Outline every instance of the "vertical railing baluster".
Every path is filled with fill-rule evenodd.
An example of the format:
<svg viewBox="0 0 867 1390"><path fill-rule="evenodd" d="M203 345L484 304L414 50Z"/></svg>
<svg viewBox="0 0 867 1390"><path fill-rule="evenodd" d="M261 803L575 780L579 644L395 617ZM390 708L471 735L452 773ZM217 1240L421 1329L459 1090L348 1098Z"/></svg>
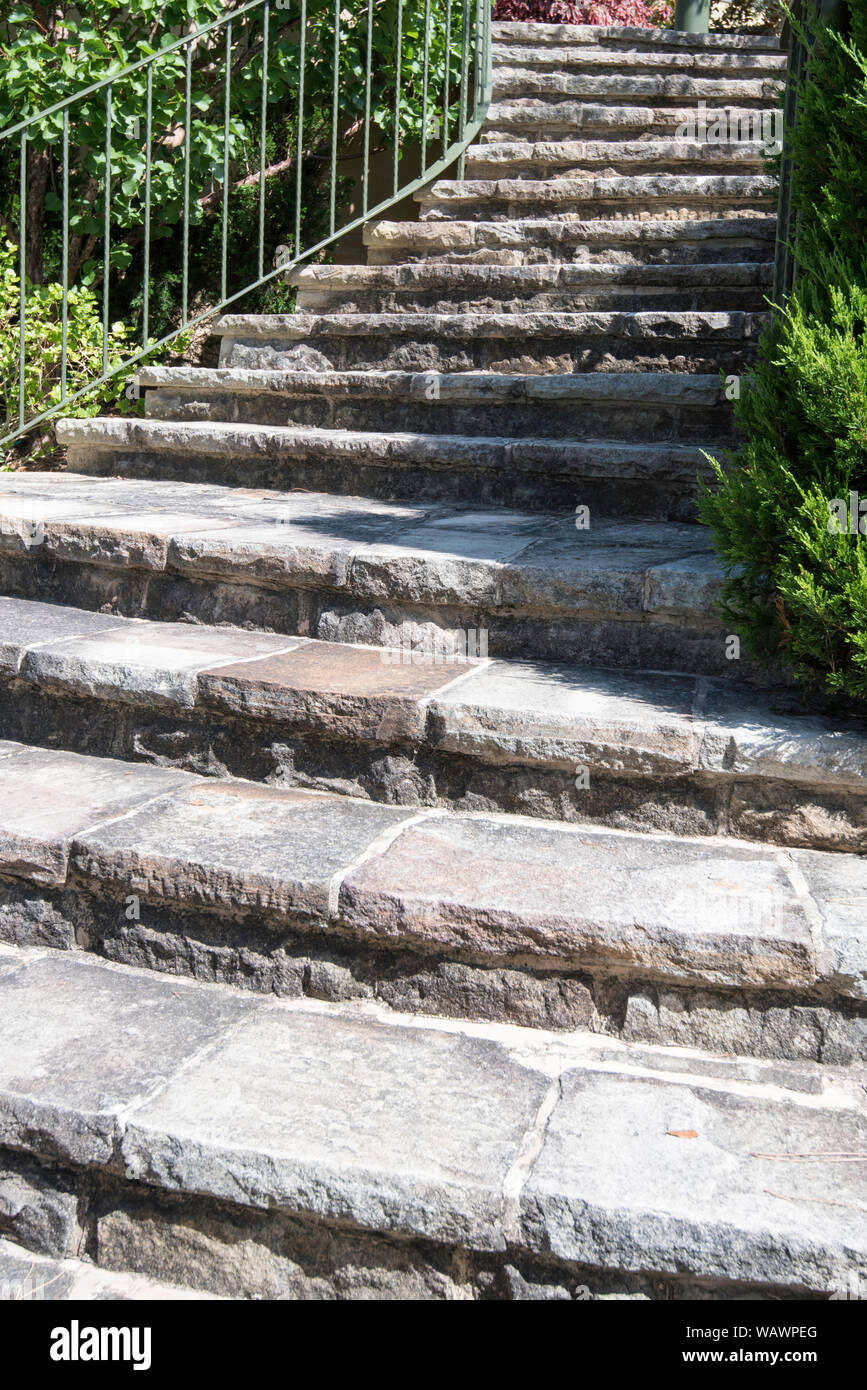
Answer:
<svg viewBox="0 0 867 1390"><path fill-rule="evenodd" d="M221 301L228 297L227 280L228 246L229 173L231 84L232 62L232 21L228 20L226 28L225 49L224 109L222 203L221 248Z"/></svg>
<svg viewBox="0 0 867 1390"><path fill-rule="evenodd" d="M263 50L262 73L260 145L259 213L258 269L259 279L264 276L265 193L267 101L267 81L269 53L270 6L267 2L263 11Z"/></svg>
<svg viewBox="0 0 867 1390"><path fill-rule="evenodd" d="M468 104L469 41L469 12L470 0L463 0L462 17L461 62L461 78L459 112L459 142L463 147L467 122ZM463 179L465 170L465 158L463 148L458 163L457 173L458 179Z"/></svg>
<svg viewBox="0 0 867 1390"><path fill-rule="evenodd" d="M68 306L69 274L68 254L69 244L69 108L65 107L63 113L62 142L62 227L61 268L62 288L61 311L61 384L60 397L61 403L65 402L67 391L68 330Z"/></svg>
<svg viewBox="0 0 867 1390"><path fill-rule="evenodd" d="M110 198L112 143L111 134L111 125L113 117L113 87L110 82L106 88L105 117L106 126L105 141L104 232L103 269L103 334L102 357L103 376L107 375L108 367L109 307L110 252Z"/></svg>
<svg viewBox="0 0 867 1390"><path fill-rule="evenodd" d="M402 40L403 6L403 0L398 0L395 63L395 86L393 176L393 194L397 195L399 184L400 134L400 106L401 84Z"/></svg>
<svg viewBox="0 0 867 1390"><path fill-rule="evenodd" d="M144 253L144 278L143 295L142 342L143 348L147 346L149 334L150 254L151 228L152 164L153 87L153 64L149 64L147 69L146 88L145 157Z"/></svg>
<svg viewBox="0 0 867 1390"><path fill-rule="evenodd" d="M302 187L303 136L304 87L304 69L306 58L306 27L307 23L306 0L301 0L299 63L297 154L296 181L295 242L293 253L296 258L301 252L301 209Z"/></svg>
<svg viewBox="0 0 867 1390"><path fill-rule="evenodd" d="M427 165L428 93L429 77L430 45L430 0L425 0L423 46L422 114L421 123L421 174L424 175Z"/></svg>
<svg viewBox="0 0 867 1390"><path fill-rule="evenodd" d="M445 24L444 73L443 100L443 120L442 153L445 157L449 144L449 108L450 86L451 34L452 0L447 0Z"/></svg>
<svg viewBox="0 0 867 1390"><path fill-rule="evenodd" d="M330 209L329 232L333 236L336 229L336 169L337 165L339 78L340 31L340 18L341 0L335 0L334 23L332 111L331 142L330 197Z"/></svg>
<svg viewBox="0 0 867 1390"><path fill-rule="evenodd" d="M20 145L19 197L19 357L18 408L19 428L23 427L25 412L25 366L26 360L25 345L26 287L26 233L27 211L27 134L26 129L21 132Z"/></svg>
<svg viewBox="0 0 867 1390"><path fill-rule="evenodd" d="M476 0L475 24L474 29L474 96L473 119L477 118L480 104L483 55L482 51L483 41L483 28L482 5L488 0Z"/></svg>
<svg viewBox="0 0 867 1390"><path fill-rule="evenodd" d="M186 326L188 319L189 273L190 190L190 175L192 128L192 102L191 89L192 43L187 43L185 51L185 120L184 143L183 200L182 325Z"/></svg>
<svg viewBox="0 0 867 1390"><path fill-rule="evenodd" d="M366 214L369 204L369 158L370 136L371 97L372 47L373 21L373 0L368 0L367 9L366 75L365 80L364 128L363 145L362 198L362 213Z"/></svg>

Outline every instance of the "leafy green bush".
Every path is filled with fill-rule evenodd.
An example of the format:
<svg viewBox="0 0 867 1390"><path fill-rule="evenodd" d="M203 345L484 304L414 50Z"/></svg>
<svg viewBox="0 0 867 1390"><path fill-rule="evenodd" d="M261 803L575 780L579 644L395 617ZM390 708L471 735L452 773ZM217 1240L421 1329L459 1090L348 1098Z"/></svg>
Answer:
<svg viewBox="0 0 867 1390"><path fill-rule="evenodd" d="M26 287L24 401L25 419L48 410L61 402L62 285L53 283ZM0 436L17 427L19 408L19 363L20 283L17 248L8 243L0 244ZM86 286L76 286L68 292L68 356L66 394L70 396L102 374L102 306L96 294ZM124 392L130 372L122 372L61 411L60 415L92 416L107 408L131 409ZM129 347L128 329L121 323L110 324L108 356L109 370L120 366ZM35 462L51 449L47 423L32 440L27 462Z"/></svg>
<svg viewBox="0 0 867 1390"><path fill-rule="evenodd" d="M793 203L797 216L794 250L797 270L796 288L764 334L755 371L744 381L735 412L745 440L724 466L714 460L715 488L703 491L700 513L712 529L727 571L722 612L752 654L762 660L783 660L803 682L827 695L867 700L867 511L860 513L860 498L867 502L867 225L867 177L863 154L867 141L867 0L852 0L849 36L812 23L817 36L802 97L793 148ZM854 530L836 526L838 511L848 508L855 493Z"/></svg>

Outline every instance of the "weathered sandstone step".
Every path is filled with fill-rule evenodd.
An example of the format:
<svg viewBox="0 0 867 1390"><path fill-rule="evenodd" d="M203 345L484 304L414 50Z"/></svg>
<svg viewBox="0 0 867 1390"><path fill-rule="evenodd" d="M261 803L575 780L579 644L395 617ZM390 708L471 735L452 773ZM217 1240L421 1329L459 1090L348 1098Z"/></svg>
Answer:
<svg viewBox="0 0 867 1390"><path fill-rule="evenodd" d="M624 209L633 215L636 205L651 216L688 220L710 215L720 218L752 216L772 210L777 191L776 179L766 174L623 174L587 175L569 174L550 179L514 178L439 180L414 195L422 207L421 218L426 221L457 218L482 221L559 216L606 219Z"/></svg>
<svg viewBox="0 0 867 1390"><path fill-rule="evenodd" d="M221 338L220 365L253 368L309 367L311 351L318 368L341 370L366 367L400 370L542 372L566 373L585 370L694 371L703 373L741 370L755 346L766 314L748 311L612 311L580 312L475 313L441 314L427 311L410 313L227 315L219 319L212 330Z"/></svg>
<svg viewBox="0 0 867 1390"><path fill-rule="evenodd" d="M688 988L777 992L777 1003L843 1009L839 1024L852 1045L867 1046L867 1028L843 1002L867 999L863 934L857 926L867 895L867 864L855 857L747 845L730 839L648 836L492 814L452 814L236 780L228 782L161 768L7 743L0 744L0 868L3 939L22 945L74 945L61 899L68 888L81 945L92 939L87 903L107 896L115 908L132 894L164 913L117 914L114 951L142 949L159 924L178 939L161 941L167 964L172 945L181 971L188 956L183 937L187 929L216 934L261 951L264 935L286 950L288 933L380 955L379 970L396 948L528 973L561 972L576 986L576 972Z"/></svg>
<svg viewBox="0 0 867 1390"><path fill-rule="evenodd" d="M462 653L424 643L392 650L182 623L149 622L25 600L0 598L0 735L94 754L142 758L162 766L334 791L407 806L477 808L643 831L735 836L838 851L867 850L867 732L862 723L818 716L790 692L762 693L700 678L486 659L484 633L471 633Z"/></svg>
<svg viewBox="0 0 867 1390"><path fill-rule="evenodd" d="M724 137L733 142L745 141L765 145L781 136L781 114L777 106L740 107L728 102L723 109L715 105L692 108L651 104L615 105L543 96L514 98L493 102L489 108L484 127L477 137L482 147L521 136L525 139L550 140L556 135L575 139L577 131L601 144L610 141L619 143L631 136L650 140L671 139L681 130L696 139L703 116L705 132L714 134L714 141Z"/></svg>
<svg viewBox="0 0 867 1390"><path fill-rule="evenodd" d="M749 168L762 170L769 151L765 144L740 140L721 143L683 139L624 141L498 141L470 146L466 158L467 180L523 177L538 180L572 175L576 177L601 166L607 174L649 174L658 173L683 177L689 174L705 175L711 168L738 174Z"/></svg>
<svg viewBox="0 0 867 1390"><path fill-rule="evenodd" d="M862 1222L864 1119L855 1081L835 1071L804 1089L803 1066L735 1062L722 1076L689 1052L626 1048L582 1034L562 1039L511 1028L387 1019L375 1007L257 1001L221 988L158 979L127 968L49 954L12 957L0 979L0 1130L7 1146L6 1163L37 1209L51 1209L58 1256L68 1253L79 1216L87 1223L96 1264L233 1297L565 1298L627 1294L674 1298L824 1296L864 1274Z"/></svg>
<svg viewBox="0 0 867 1390"><path fill-rule="evenodd" d="M709 263L704 264L622 266L615 263L559 263L511 266L448 263L356 266L315 266L298 269L286 278L297 287L296 310L308 312L389 312L415 310L442 313L493 311L499 312L568 311L596 308L637 312L661 307L667 310L761 310L772 279L773 262L767 261Z"/></svg>
<svg viewBox="0 0 867 1390"><path fill-rule="evenodd" d="M217 368L210 383L171 384L156 392L149 419L64 423L59 427L71 467L85 473L283 490L305 488L395 500L505 505L548 512L557 507L574 510L577 498L595 514L623 519L694 520L697 478L710 476L704 452L722 458L733 431L729 404L722 400L718 378L661 376L657 386L644 374L533 377L530 382L549 389L508 390L517 379L504 377L502 393L485 385L498 377L394 375L416 385L409 398L397 393L381 402L377 382L369 386L353 373L354 396L304 393L304 374L295 374L297 397L287 399L270 388L269 378L283 379L290 374ZM475 429L532 428L534 421L550 434L509 436L474 433ZM697 382L696 391L664 391L663 383ZM460 430L467 433L420 433L418 424ZM577 388L598 381L614 383L609 392ZM436 405L422 399L444 383ZM351 419L361 414L366 429L351 428ZM340 374L331 373L332 384L341 392ZM556 428L578 434L557 438ZM329 418L329 426L305 422ZM238 423L223 423L228 413Z"/></svg>
<svg viewBox="0 0 867 1390"><path fill-rule="evenodd" d="M578 45L591 51L598 47L614 47L624 54L659 50L676 55L676 62L686 53L723 52L780 53L780 42L777 37L745 33L694 33L663 28L645 27L549 24L510 21L493 23L492 30L495 51L502 45L527 45L535 47L541 44L572 47Z"/></svg>
<svg viewBox="0 0 867 1390"><path fill-rule="evenodd" d="M378 645L396 645L426 632L487 629L490 654L619 666L658 667L732 675L726 632L712 613L722 577L706 529L692 524L607 522L567 513L530 513L443 504L400 504L314 493L284 493L158 481L67 475L11 474L0 492L0 576L4 593L159 619L186 618Z"/></svg>
<svg viewBox="0 0 867 1390"><path fill-rule="evenodd" d="M784 84L776 75L749 76L731 75L697 76L690 72L669 74L654 72L630 74L621 72L563 71L554 57L552 61L555 71L545 71L533 65L495 66L493 76L493 98L498 104L509 98L541 95L600 99L609 104L613 98L620 104L648 104L649 98L662 104L672 103L694 108L700 100L709 104L751 106L781 103Z"/></svg>
<svg viewBox="0 0 867 1390"><path fill-rule="evenodd" d="M669 76L674 69L679 77L742 77L746 75L786 74L787 55L781 52L743 49L726 52L704 50L672 52L653 48L625 48L621 46L583 45L517 42L513 44L507 40L493 45L493 67L496 81L500 68L553 69L560 74L574 66L589 73L608 70L629 75L646 72Z"/></svg>
<svg viewBox="0 0 867 1390"><path fill-rule="evenodd" d="M657 219L647 218L579 220L517 218L511 221L375 222L365 227L365 239L371 264L417 261L428 264L496 263L519 266L556 262L611 263L626 266L650 264L699 264L764 260L773 254L776 220L772 214L749 218Z"/></svg>

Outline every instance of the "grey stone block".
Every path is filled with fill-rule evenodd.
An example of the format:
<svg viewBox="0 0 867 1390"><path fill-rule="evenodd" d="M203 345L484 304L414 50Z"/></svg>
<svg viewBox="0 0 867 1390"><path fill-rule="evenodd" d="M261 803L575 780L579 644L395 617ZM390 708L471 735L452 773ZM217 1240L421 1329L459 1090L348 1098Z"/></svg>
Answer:
<svg viewBox="0 0 867 1390"><path fill-rule="evenodd" d="M771 1094L754 1096L656 1080L615 1078L572 1071L562 1077L562 1099L547 1128L543 1149L522 1194L522 1231L527 1244L565 1260L630 1270L687 1271L736 1280L760 1279L817 1293L845 1286L850 1275L863 1275L867 1254L861 1218L866 1120L856 1109L796 1106ZM847 1153L862 1158L836 1162L831 1156Z"/></svg>
<svg viewBox="0 0 867 1390"><path fill-rule="evenodd" d="M122 1145L128 1174L174 1190L204 1193L255 1207L302 1211L397 1234L413 1234L481 1249L503 1249L500 1221L503 1184L549 1086L545 1077L518 1064L497 1043L434 1030L423 1032L310 1012L279 1010L262 1014L130 1118Z"/></svg>
<svg viewBox="0 0 867 1390"><path fill-rule="evenodd" d="M0 1144L81 1165L113 1163L124 1110L154 1093L187 1061L260 1006L249 998L59 954L47 953L19 971L0 976L0 1013L3 1044L0 1054Z"/></svg>

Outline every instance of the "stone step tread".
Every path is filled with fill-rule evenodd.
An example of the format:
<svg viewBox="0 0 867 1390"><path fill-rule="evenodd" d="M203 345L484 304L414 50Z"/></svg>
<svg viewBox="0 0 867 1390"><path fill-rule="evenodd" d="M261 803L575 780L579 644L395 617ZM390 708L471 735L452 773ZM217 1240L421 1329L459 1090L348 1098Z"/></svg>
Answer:
<svg viewBox="0 0 867 1390"><path fill-rule="evenodd" d="M489 604L512 611L630 613L643 621L659 614L691 614L717 631L709 617L722 580L707 529L691 524L597 521L591 529L578 532L573 512L523 513L508 509L433 503L400 504L325 493L275 491L65 473L8 475L0 489L0 552L45 556L87 564L270 585L279 589L318 588L378 600L467 606ZM74 422L80 432L124 425L126 421ZM71 437L73 422L64 422L64 439Z"/></svg>
<svg viewBox="0 0 867 1390"><path fill-rule="evenodd" d="M446 263L423 264L320 266L302 267L288 274L286 281L299 287L339 291L346 289L434 290L530 293L536 291L602 287L628 288L731 287L764 285L772 278L773 261L744 260L740 262L623 266L616 263L556 263L509 266L458 265Z"/></svg>
<svg viewBox="0 0 867 1390"><path fill-rule="evenodd" d="M564 125L582 125L630 129L636 126L682 127L684 123L696 130L703 115L707 127L724 118L729 129L737 129L739 135L758 129L762 132L761 117L779 118L779 106L769 102L765 107L741 106L728 102L722 107L706 103L695 114L679 105L607 104L559 95L532 94L527 96L505 98L491 102L484 124L477 137L480 142L503 139L492 133L500 122L510 123L521 118L539 116L541 125L562 119Z"/></svg>
<svg viewBox="0 0 867 1390"><path fill-rule="evenodd" d="M426 463L443 468L462 466L480 470L503 469L563 471L573 466L598 476L648 475L664 469L686 481L708 468L700 446L694 443L648 443L600 438L512 437L324 428L311 426L238 424L212 421L177 421L157 419L97 419L63 422L59 437L77 463L79 451L89 455L124 450L124 466L129 464L129 451L186 456L344 460L357 464L386 465ZM546 391L514 395L453 390L442 398L445 402L514 400L547 404L605 401L646 409L652 404L701 406L722 399L718 379L714 391L641 393L624 389L607 393ZM728 444L707 440L704 447L709 453L720 453ZM212 383L212 389L239 389L231 379ZM268 389L256 381L247 383L246 390ZM642 381L641 373L622 374Z"/></svg>
<svg viewBox="0 0 867 1390"><path fill-rule="evenodd" d="M84 1302L113 1300L144 1302L158 1301L221 1300L220 1296L135 1273L112 1271L74 1257L54 1258L26 1249L10 1240L0 1238L0 1301L26 1302L43 1300ZM4 1182L0 1172L0 1191L12 1188L12 1178Z"/></svg>
<svg viewBox="0 0 867 1390"><path fill-rule="evenodd" d="M676 837L549 823L522 816L401 807L316 791L205 777L184 771L7 742L0 744L0 873L45 887L137 896L151 903L232 913L255 910L273 931L306 922L333 936L347 933L370 946L389 944L451 954L470 949L478 959L530 961L538 968L628 969L669 985L784 991L823 990L830 998L865 1000L864 909L867 904L867 862L858 856L760 846L724 837Z"/></svg>
<svg viewBox="0 0 867 1390"><path fill-rule="evenodd" d="M220 987L162 979L128 968L48 953L11 962L0 978L0 1128L8 1145L99 1170L178 1196L204 1195L240 1208L300 1214L311 1219L474 1250L534 1252L585 1267L679 1273L826 1292L864 1270L863 1177L864 1119L851 1081L829 1077L817 1095L785 1088L786 1067L752 1068L749 1081L706 1076L693 1056L681 1056L682 1072L629 1063L627 1049L611 1053L587 1035L545 1039L518 1028L386 1020L373 1008L252 1000Z"/></svg>
<svg viewBox="0 0 867 1390"><path fill-rule="evenodd" d="M709 52L750 52L781 53L778 37L746 33L697 33L650 27L581 25L504 21L492 23L492 32L495 52L501 45L519 44L534 47L541 44L572 47L578 45L592 49L612 45L622 54L642 50L660 50L678 55L684 51Z"/></svg>
<svg viewBox="0 0 867 1390"><path fill-rule="evenodd" d="M18 680L70 696L151 707L171 706L251 719L343 738L389 744L403 740L494 763L672 777L700 776L732 782L753 778L867 793L867 731L861 723L816 714L789 692L759 692L700 677L636 671L598 670L545 662L493 660L479 654L481 633L472 632L462 654L419 640L415 647L391 649L261 633L219 626L128 618L30 600L0 597L0 681Z"/></svg>
<svg viewBox="0 0 867 1390"><path fill-rule="evenodd" d="M769 153L767 144L756 141L703 142L693 139L658 138L650 140L617 141L613 140L494 140L470 146L465 153L471 169L483 165L545 167L597 164L612 166L623 163L670 164L675 174L677 165L686 162L731 165L734 171L743 163L762 168Z"/></svg>
<svg viewBox="0 0 867 1390"><path fill-rule="evenodd" d="M542 71L530 65L495 67L493 74L493 100L498 103L509 97L535 96L539 94L590 97L614 97L627 101L652 97L693 104L700 100L725 104L733 101L765 104L782 98L786 83L778 75L766 74L757 77L733 75L698 76L688 72L681 75L671 75Z"/></svg>
<svg viewBox="0 0 867 1390"><path fill-rule="evenodd" d="M696 200L770 198L778 191L776 178L763 174L643 174L589 175L567 175L549 179L491 179L439 180L415 193L415 199L424 206L472 201L481 202L507 199L514 202L535 202L602 201L626 198L645 199L689 199Z"/></svg>
<svg viewBox="0 0 867 1390"><path fill-rule="evenodd" d="M308 372L276 369L176 367L148 366L137 369L137 381L142 387L244 393L274 392L291 399L315 396L381 399L387 398L435 400L443 402L496 403L622 402L637 405L652 404L704 408L718 404L724 397L719 375L708 373L630 373L518 374L474 372L458 373L362 370ZM560 440L561 445L590 441ZM93 438L94 448L99 446L100 433Z"/></svg>
<svg viewBox="0 0 867 1390"><path fill-rule="evenodd" d="M777 218L771 213L741 218L672 219L668 218L563 220L539 218L518 218L508 221L470 221L428 222L383 220L365 225L364 243L372 249L418 245L422 247L451 249L462 251L488 246L530 250L545 242L564 243L610 243L649 242L676 243L690 241L718 241L723 244L733 240L759 239L773 245Z"/></svg>
<svg viewBox="0 0 867 1390"><path fill-rule="evenodd" d="M785 73L787 66L787 54L780 52L737 50L726 53L699 50L692 53L685 51L676 54L651 48L627 50L615 47L557 44L555 48L545 43L529 44L525 42L510 44L507 40L493 45L492 53L494 68L527 66L555 67L560 72L574 64L589 71L605 67L614 67L626 73L643 68L664 70L668 74L675 72L679 75L742 73L746 71Z"/></svg>
<svg viewBox="0 0 867 1390"><path fill-rule="evenodd" d="M430 309L410 312L319 313L302 311L295 314L223 315L211 329L216 336L247 341L312 339L331 336L379 336L388 337L427 336L489 338L553 337L562 335L622 337L647 340L672 338L694 340L717 339L737 340L755 335L766 320L765 312L738 310L644 310L640 311L608 310L577 311L533 310L516 313L489 312L441 313Z"/></svg>

